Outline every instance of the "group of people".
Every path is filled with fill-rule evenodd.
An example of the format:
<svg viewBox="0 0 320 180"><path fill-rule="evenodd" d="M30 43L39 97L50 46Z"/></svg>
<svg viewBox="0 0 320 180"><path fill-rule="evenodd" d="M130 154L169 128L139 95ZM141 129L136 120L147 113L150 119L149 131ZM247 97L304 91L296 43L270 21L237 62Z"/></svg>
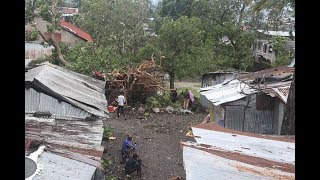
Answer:
<svg viewBox="0 0 320 180"><path fill-rule="evenodd" d="M142 164L142 160L141 160L136 152L136 144L133 143L133 137L129 135L127 135L127 139L123 141L122 147L121 150L121 156L122 162L120 163L125 163L125 169L126 175L129 179L132 173L137 172L138 177L142 178L142 170L141 168Z"/></svg>
<svg viewBox="0 0 320 180"><path fill-rule="evenodd" d="M184 101L183 104L183 109L187 109L192 107L192 103L193 104L195 99L193 94L191 90L186 89L185 93L184 91L183 94ZM177 89L173 89L171 92L171 99L174 104L178 99Z"/></svg>
<svg viewBox="0 0 320 180"><path fill-rule="evenodd" d="M123 141L121 149L121 163L126 165L125 166L125 172L128 178L130 179L130 175L135 172L137 172L137 174L141 179L142 174L141 172L142 160L141 160L136 152L136 145L133 141L133 137L127 134L127 138ZM116 103L117 105L117 111L116 109L117 118L119 118L121 113L126 120L126 114L125 116L124 106L125 106L127 102L123 91L121 91L119 96L112 102L112 104Z"/></svg>

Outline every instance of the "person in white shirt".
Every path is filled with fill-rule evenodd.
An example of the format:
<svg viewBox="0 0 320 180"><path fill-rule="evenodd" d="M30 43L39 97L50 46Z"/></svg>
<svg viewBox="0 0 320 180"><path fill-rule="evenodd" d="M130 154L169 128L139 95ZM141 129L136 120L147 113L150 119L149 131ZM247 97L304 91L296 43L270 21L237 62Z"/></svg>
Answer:
<svg viewBox="0 0 320 180"><path fill-rule="evenodd" d="M126 117L124 111L124 106L126 102L126 98L123 96L123 92L120 92L122 93L118 96L117 102L118 102L117 111L117 115L118 119L120 115L120 110L126 120Z"/></svg>

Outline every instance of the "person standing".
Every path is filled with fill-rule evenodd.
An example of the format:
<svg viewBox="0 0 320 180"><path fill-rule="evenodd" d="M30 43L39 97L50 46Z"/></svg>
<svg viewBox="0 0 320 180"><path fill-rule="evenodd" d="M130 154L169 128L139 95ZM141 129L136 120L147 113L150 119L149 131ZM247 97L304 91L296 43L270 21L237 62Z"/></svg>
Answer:
<svg viewBox="0 0 320 180"><path fill-rule="evenodd" d="M178 97L177 90L178 89L173 89L171 92L171 97L172 103L175 103L177 100L177 95Z"/></svg>
<svg viewBox="0 0 320 180"><path fill-rule="evenodd" d="M195 99L193 94L191 90L189 92L189 97L190 99L189 104L190 109L191 108L193 104Z"/></svg>
<svg viewBox="0 0 320 180"><path fill-rule="evenodd" d="M188 109L189 106L190 96L188 89L186 89L186 91L184 93L184 102L183 107L184 109Z"/></svg>
<svg viewBox="0 0 320 180"><path fill-rule="evenodd" d="M126 120L126 118L124 110L124 104L126 103L126 99L123 94L124 94L123 91L122 91L118 97L117 100L118 105L117 106L117 115L118 119L120 115L120 110L123 115Z"/></svg>

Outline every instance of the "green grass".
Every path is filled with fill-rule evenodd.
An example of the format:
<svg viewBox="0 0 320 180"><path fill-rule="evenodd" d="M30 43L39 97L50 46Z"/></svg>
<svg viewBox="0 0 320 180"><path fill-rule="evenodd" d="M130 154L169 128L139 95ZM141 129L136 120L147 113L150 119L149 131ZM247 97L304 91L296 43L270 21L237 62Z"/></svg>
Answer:
<svg viewBox="0 0 320 180"><path fill-rule="evenodd" d="M200 93L197 91L200 90L201 84L200 82L199 84L191 86L187 86L179 88L176 89L178 90L177 93L180 94L183 90L184 92L186 88L187 89L191 90L194 96L200 99ZM169 86L170 88L169 82L165 82L165 84L164 85L166 89L170 89Z"/></svg>

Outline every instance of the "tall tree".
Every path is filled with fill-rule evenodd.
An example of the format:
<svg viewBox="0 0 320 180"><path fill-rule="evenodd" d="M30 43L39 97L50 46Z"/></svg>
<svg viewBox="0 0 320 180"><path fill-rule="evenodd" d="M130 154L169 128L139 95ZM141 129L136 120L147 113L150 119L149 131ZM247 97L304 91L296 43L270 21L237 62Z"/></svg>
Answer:
<svg viewBox="0 0 320 180"><path fill-rule="evenodd" d="M203 38L204 32L201 28L201 22L199 18L190 18L183 16L174 21L170 19L166 19L163 25L160 30L160 36L159 40L160 46L162 53L165 57L162 61L162 66L164 70L169 73L170 77L170 88L174 89L174 80L177 76L178 78L191 76L198 71L196 70L201 62L197 54L198 49L203 45Z"/></svg>
<svg viewBox="0 0 320 180"><path fill-rule="evenodd" d="M191 9L193 1L194 0L163 0L161 6L160 15L163 17L169 17L174 20L178 19L179 17L184 16L190 17L191 15Z"/></svg>
<svg viewBox="0 0 320 180"><path fill-rule="evenodd" d="M198 17L202 20L203 28L205 31L205 41L212 41L212 46L211 50L216 54L215 61L219 62L219 66L226 66L231 67L237 69L245 69L250 63L252 58L251 47L254 41L255 37L253 33L243 31L238 22L242 22L242 21L239 15L241 12L244 13L244 3L251 3L246 1L222 0L211 1L205 0L200 0L193 3L192 11L192 15Z"/></svg>
<svg viewBox="0 0 320 180"><path fill-rule="evenodd" d="M113 1L97 0L81 0L81 9L77 23L80 26L87 30L93 37L98 46L103 46L116 49L118 53L122 55L129 54L136 54L140 48L144 45L145 38L144 29L148 21L148 17L150 8L150 2L147 0L138 0L134 1L130 0Z"/></svg>
<svg viewBox="0 0 320 180"><path fill-rule="evenodd" d="M46 42L50 45L54 46L55 49L57 53L58 60L64 65L70 65L70 63L64 59L59 43L55 37L54 35L57 31L61 29L59 22L60 15L57 11L57 5L59 1L57 0L28 0L30 1L26 1L25 20L25 24L31 24L31 25L35 30L43 39ZM47 22L47 27L46 27L48 35L44 35L46 34L40 30L39 30L38 26L35 22L34 18L40 18Z"/></svg>

